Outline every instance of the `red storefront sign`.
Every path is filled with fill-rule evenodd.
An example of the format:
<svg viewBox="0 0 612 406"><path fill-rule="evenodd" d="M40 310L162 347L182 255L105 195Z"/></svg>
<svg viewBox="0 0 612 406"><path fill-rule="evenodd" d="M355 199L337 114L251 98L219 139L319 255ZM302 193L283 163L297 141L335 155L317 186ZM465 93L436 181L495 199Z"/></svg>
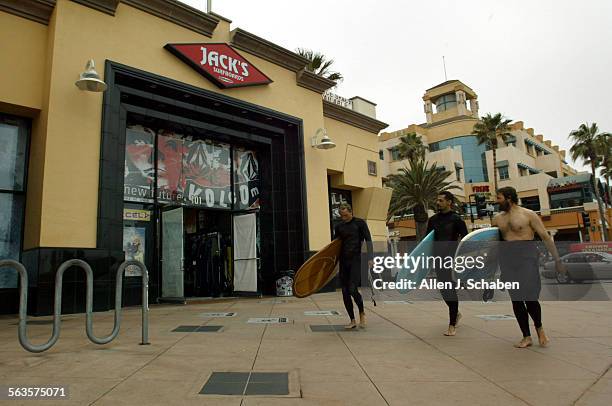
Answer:
<svg viewBox="0 0 612 406"><path fill-rule="evenodd" d="M489 186L485 185L483 186L474 186L472 187L473 193L482 193L489 192Z"/></svg>
<svg viewBox="0 0 612 406"><path fill-rule="evenodd" d="M227 44L218 43L214 44L208 43L196 43L194 44L167 44L164 48L172 53L221 88L229 88L268 84L273 81L254 66Z"/></svg>
<svg viewBox="0 0 612 406"><path fill-rule="evenodd" d="M589 243L578 243L570 245L570 252L603 252L612 253L612 242L593 242Z"/></svg>

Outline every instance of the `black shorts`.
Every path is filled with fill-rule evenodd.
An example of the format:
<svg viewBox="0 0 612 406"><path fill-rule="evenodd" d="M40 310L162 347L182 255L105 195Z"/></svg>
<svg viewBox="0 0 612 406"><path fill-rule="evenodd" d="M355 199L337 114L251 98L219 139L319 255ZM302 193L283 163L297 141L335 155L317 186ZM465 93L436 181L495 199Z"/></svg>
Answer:
<svg viewBox="0 0 612 406"><path fill-rule="evenodd" d="M501 280L505 282L517 282L519 286L514 289L508 289L509 295L513 301L534 301L538 300L541 289L541 280L539 270L538 251L537 246L535 241L504 241L500 243L499 258L499 263L501 271Z"/></svg>

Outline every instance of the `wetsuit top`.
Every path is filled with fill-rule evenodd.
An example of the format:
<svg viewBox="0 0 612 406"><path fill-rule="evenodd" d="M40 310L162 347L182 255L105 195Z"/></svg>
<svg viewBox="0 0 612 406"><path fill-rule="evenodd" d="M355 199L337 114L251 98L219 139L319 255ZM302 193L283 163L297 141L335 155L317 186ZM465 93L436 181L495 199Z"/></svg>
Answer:
<svg viewBox="0 0 612 406"><path fill-rule="evenodd" d="M427 234L434 230L434 241L451 241L455 242L459 240L463 237L468 234L467 227L465 223L458 214L452 211L446 213L440 212L431 217L428 221L427 230Z"/></svg>
<svg viewBox="0 0 612 406"><path fill-rule="evenodd" d="M351 259L361 254L361 244L365 239L368 253L368 259L373 258L372 249L372 239L367 225L365 221L359 218L354 217L348 222L341 222L334 227L334 238L339 238L342 240L341 257L343 259Z"/></svg>

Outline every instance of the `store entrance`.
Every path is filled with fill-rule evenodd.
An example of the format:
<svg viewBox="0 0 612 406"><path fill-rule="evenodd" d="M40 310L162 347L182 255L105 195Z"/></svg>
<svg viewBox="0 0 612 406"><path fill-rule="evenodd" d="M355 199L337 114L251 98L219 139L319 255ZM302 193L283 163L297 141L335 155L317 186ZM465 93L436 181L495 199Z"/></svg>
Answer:
<svg viewBox="0 0 612 406"><path fill-rule="evenodd" d="M233 289L232 254L232 217L230 212L226 211L200 209L196 208L184 208L184 293L185 297L219 297L231 295Z"/></svg>

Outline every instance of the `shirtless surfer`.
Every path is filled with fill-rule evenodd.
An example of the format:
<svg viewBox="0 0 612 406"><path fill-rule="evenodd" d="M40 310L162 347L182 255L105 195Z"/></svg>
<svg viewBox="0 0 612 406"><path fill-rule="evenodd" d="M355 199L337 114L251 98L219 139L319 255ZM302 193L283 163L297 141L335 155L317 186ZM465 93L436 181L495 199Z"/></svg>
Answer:
<svg viewBox="0 0 612 406"><path fill-rule="evenodd" d="M550 342L542 327L541 314L541 308L538 300L541 287L538 260L538 251L533 240L535 233L539 236L554 259L557 272L566 274L566 269L561 261L553 240L546 230L540 218L535 212L519 206L517 192L513 187L502 187L497 192L497 199L501 212L493 218L492 225L499 227L502 239L499 259L502 280L513 282L519 282L519 289L509 290L515 316L523 335L522 340L514 346L522 349L531 346L532 342L529 324L529 315L533 319L536 329L540 346L545 346Z"/></svg>

